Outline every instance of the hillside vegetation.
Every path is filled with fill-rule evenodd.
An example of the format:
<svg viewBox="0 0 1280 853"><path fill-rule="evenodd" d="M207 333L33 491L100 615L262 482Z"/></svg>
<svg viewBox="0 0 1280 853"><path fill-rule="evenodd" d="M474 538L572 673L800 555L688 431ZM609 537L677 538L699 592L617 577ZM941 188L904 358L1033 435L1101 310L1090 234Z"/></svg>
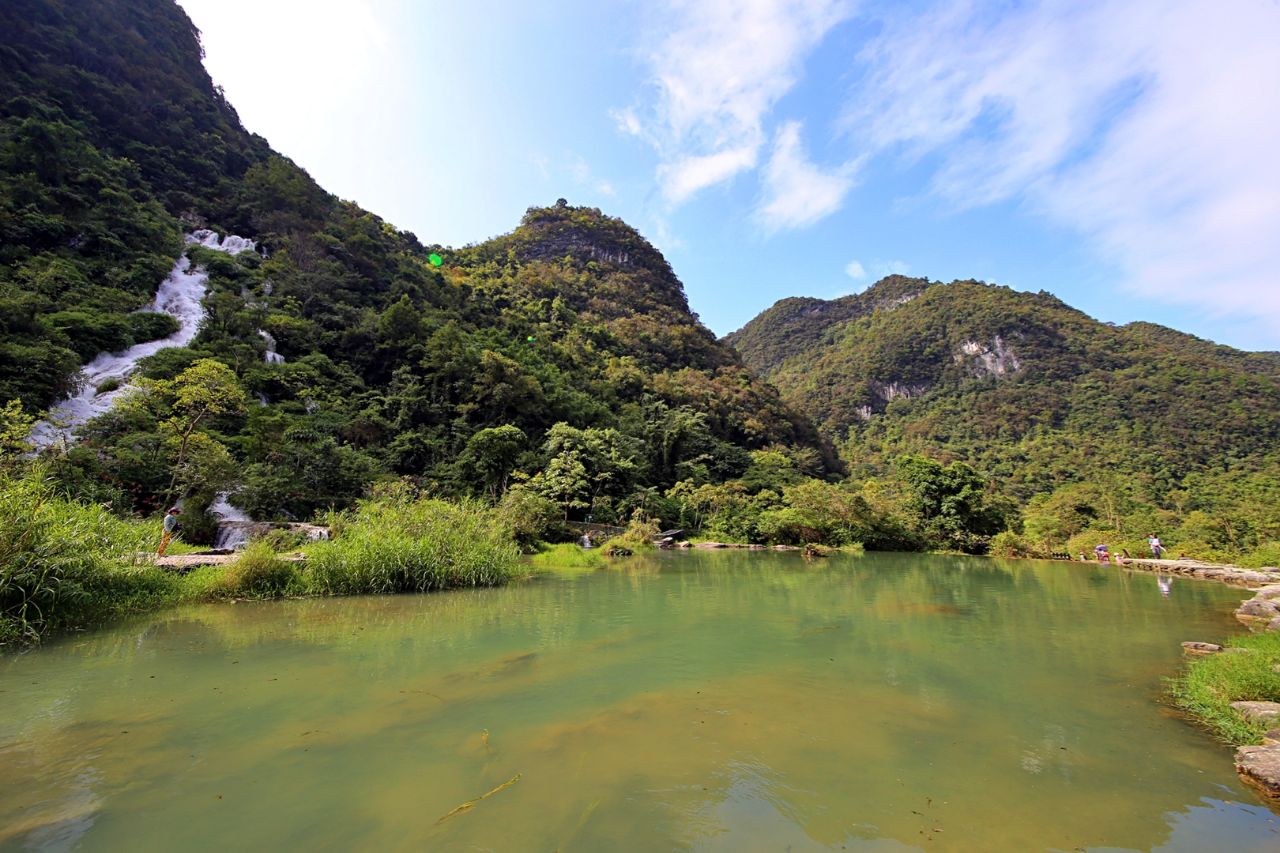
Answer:
<svg viewBox="0 0 1280 853"><path fill-rule="evenodd" d="M825 435L838 444L855 478L881 474L903 455L921 453L943 463L962 462L984 472L995 489L1023 503L1037 546L1065 548L1072 535L1088 531L1088 538L1135 543L1155 529L1203 556L1238 554L1280 537L1280 453L1280 353L1244 353L1144 322L1117 327L1096 321L1046 293L1029 294L971 281L943 284L891 276L860 294L834 301L784 299L726 339L799 410L814 418Z"/></svg>
<svg viewBox="0 0 1280 853"><path fill-rule="evenodd" d="M146 361L125 401L81 430L80 442L50 464L64 492L130 513L148 513L181 495L198 511L223 489L258 519L303 518L328 507L350 505L377 480L406 476L437 495L499 499L518 483L546 517L621 521L678 483L720 483L746 474L755 450L780 454L808 474L834 469L835 453L690 312L682 286L662 255L622 220L564 202L530 211L512 233L455 251L432 245L321 189L304 171L244 129L201 65L198 34L179 7L164 0L77 5L23 0L0 7L0 231L0 403L15 399L26 415L36 415L77 386L79 366L97 354L172 332L166 316L140 312L183 248L182 232L201 227L251 237L261 249L233 257L195 246L185 251L210 273L205 322L189 347L164 350ZM187 536L208 539L213 521L194 513ZM268 363L264 333L273 338L284 363Z"/></svg>

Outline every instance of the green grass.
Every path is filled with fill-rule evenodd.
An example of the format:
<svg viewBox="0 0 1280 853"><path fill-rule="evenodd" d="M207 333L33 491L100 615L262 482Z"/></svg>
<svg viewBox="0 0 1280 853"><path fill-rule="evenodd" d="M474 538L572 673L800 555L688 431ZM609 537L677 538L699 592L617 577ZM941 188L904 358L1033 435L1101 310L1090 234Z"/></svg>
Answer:
<svg viewBox="0 0 1280 853"><path fill-rule="evenodd" d="M606 567L608 563L602 548L584 549L576 543L562 543L554 545L544 545L541 550L531 557L530 564L542 569L551 570L593 570Z"/></svg>
<svg viewBox="0 0 1280 853"><path fill-rule="evenodd" d="M1170 692L1177 706L1203 723L1220 738L1234 745L1255 744L1260 742L1266 727L1246 722L1229 706L1229 702L1247 700L1280 701L1280 674L1273 669L1280 661L1280 633L1242 635L1227 642L1227 647L1250 650L1245 653L1225 652L1191 660L1182 676L1172 680Z"/></svg>
<svg viewBox="0 0 1280 853"><path fill-rule="evenodd" d="M156 567L149 562L160 536L160 521L121 519L102 507L60 497L38 469L20 473L0 465L0 649L34 644L50 633L97 624L123 615L179 604L233 597L273 597L285 594L324 595L402 592L500 584L521 573L520 554L508 527L493 510L475 502L456 504L418 498L400 489L359 503L355 510L334 519L334 540L311 545L305 566L278 559L274 541L256 541L226 567L207 567L182 575ZM177 546L174 554L194 550Z"/></svg>
<svg viewBox="0 0 1280 853"><path fill-rule="evenodd" d="M520 553L506 525L492 509L475 502L452 503L414 497L403 491L361 502L335 526L334 538L308 546L303 582L307 592L321 595L375 593L420 592L466 586L491 586L503 583L520 573Z"/></svg>
<svg viewBox="0 0 1280 853"><path fill-rule="evenodd" d="M240 553L235 561L227 565L210 588L210 593L223 596L268 598L282 596L291 587L299 587L302 579L295 563L283 560L278 557L272 542L265 540L257 540L252 542Z"/></svg>

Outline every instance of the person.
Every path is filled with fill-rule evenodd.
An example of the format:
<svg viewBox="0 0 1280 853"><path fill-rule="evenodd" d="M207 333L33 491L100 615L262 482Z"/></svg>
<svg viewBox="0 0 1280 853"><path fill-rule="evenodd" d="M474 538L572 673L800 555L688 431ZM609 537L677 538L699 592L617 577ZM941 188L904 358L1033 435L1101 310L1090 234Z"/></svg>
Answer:
<svg viewBox="0 0 1280 853"><path fill-rule="evenodd" d="M1148 542L1152 555L1154 559L1161 559L1164 553L1164 549L1158 536L1153 531L1148 538Z"/></svg>
<svg viewBox="0 0 1280 853"><path fill-rule="evenodd" d="M181 524L178 517L181 512L180 507L175 506L169 509L164 519L164 531L157 552L157 556L164 556L166 550L174 536L181 528Z"/></svg>
<svg viewBox="0 0 1280 853"><path fill-rule="evenodd" d="M1095 555L1099 563L1110 563L1110 556L1108 546L1104 544L1095 545Z"/></svg>

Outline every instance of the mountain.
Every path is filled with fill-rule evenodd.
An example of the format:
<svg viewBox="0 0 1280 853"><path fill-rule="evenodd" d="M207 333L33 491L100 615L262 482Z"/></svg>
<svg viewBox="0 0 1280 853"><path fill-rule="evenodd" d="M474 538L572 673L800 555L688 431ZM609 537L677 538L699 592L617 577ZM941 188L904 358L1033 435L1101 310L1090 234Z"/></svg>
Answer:
<svg viewBox="0 0 1280 853"><path fill-rule="evenodd" d="M714 483L743 475L763 449L805 473L830 472L838 461L808 420L792 411L690 312L681 284L661 254L624 221L563 201L530 209L514 232L455 251L436 246L322 190L302 169L245 129L202 67L198 31L172 0L104 0L90 4L11 0L0 7L0 404L15 398L33 416L77 388L80 366L98 354L164 336L177 328L165 315L143 311L183 251L208 272L204 322L189 345L164 349L141 362L137 392L80 431L80 444L50 463L64 489L127 509L148 511L178 492L204 507L223 489L259 518L302 516L351 501L380 479L407 475L440 494L496 496L518 481L571 513L617 519L677 482ZM184 243L183 234L200 228L251 239L259 250L233 256Z"/></svg>
<svg viewBox="0 0 1280 853"><path fill-rule="evenodd" d="M1185 485L1188 475L1274 470L1280 441L1280 354L1242 352L1149 323L1134 323L1119 327L1099 322L1046 293L1025 293L973 281L939 283L893 275L862 293L832 300L783 299L725 339L796 408L813 418L859 472L880 470L896 455L922 452L943 461L962 460L987 473L1004 492L1023 498L1074 482L1123 475L1142 484L1145 495L1159 499Z"/></svg>

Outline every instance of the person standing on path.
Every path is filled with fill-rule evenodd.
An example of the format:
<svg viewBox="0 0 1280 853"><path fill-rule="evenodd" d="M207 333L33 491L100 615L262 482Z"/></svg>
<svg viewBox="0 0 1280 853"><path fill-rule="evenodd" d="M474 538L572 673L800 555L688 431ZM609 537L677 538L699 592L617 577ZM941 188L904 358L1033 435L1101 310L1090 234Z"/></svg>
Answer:
<svg viewBox="0 0 1280 853"><path fill-rule="evenodd" d="M1160 540L1154 532L1148 538L1148 542L1152 555L1153 559L1161 559L1164 553L1164 549Z"/></svg>
<svg viewBox="0 0 1280 853"><path fill-rule="evenodd" d="M157 556L164 556L166 549L175 535L181 527L178 517L181 512L180 508L175 506L169 510L164 519L164 531L157 552Z"/></svg>

